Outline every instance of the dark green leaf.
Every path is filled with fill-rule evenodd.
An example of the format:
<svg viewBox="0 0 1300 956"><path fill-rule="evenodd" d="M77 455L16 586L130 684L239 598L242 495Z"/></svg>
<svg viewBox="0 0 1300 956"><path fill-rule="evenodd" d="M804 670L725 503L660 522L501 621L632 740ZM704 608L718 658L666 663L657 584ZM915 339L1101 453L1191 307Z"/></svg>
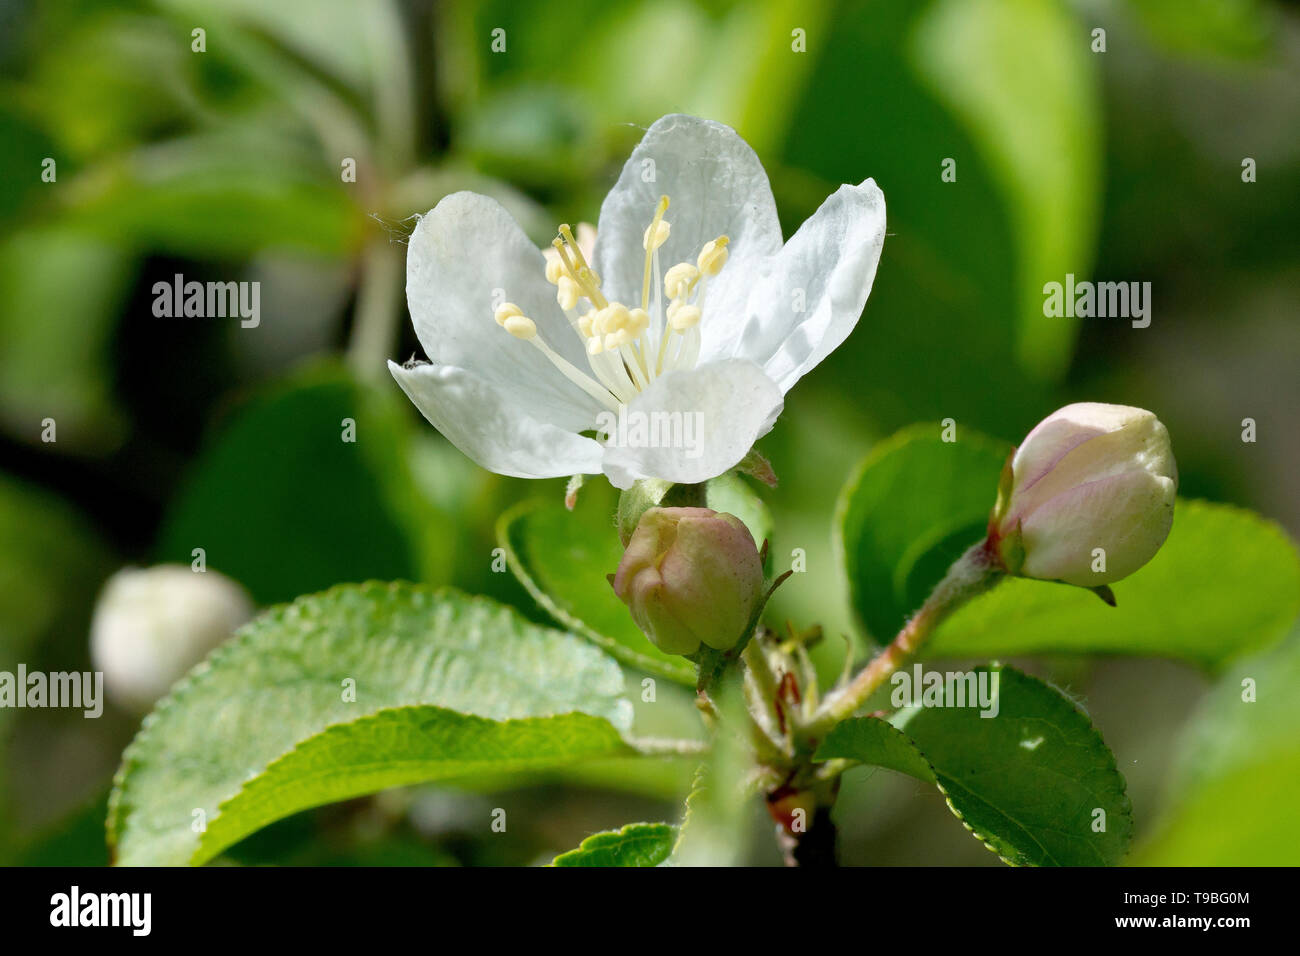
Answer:
<svg viewBox="0 0 1300 956"><path fill-rule="evenodd" d="M937 784L962 824L993 851L1012 865L1114 865L1122 858L1131 838L1132 818L1124 780L1111 753L1087 717L1072 701L1045 683L1007 666L974 671L998 676L995 717L982 717L980 707L958 706L946 695L942 706L908 707L892 718L916 749L909 756L902 740L881 727L875 718L854 719L838 726L817 751L817 759L845 758L888 767Z"/></svg>
<svg viewBox="0 0 1300 956"><path fill-rule="evenodd" d="M983 536L996 493L999 475L1010 447L958 425L955 442L943 442L940 424L910 426L876 447L843 489L838 507L837 542L848 578L853 609L866 631L882 643L891 639L912 612L920 606L954 560Z"/></svg>
<svg viewBox="0 0 1300 956"><path fill-rule="evenodd" d="M497 536L512 570L542 608L570 630L589 639L624 662L652 674L694 685L696 668L683 658L661 652L637 629L626 606L619 600L605 576L616 572L623 552L613 523L614 501L605 482L589 482L581 491L575 511L568 512L559 499L527 501L505 513L497 524Z"/></svg>
<svg viewBox="0 0 1300 956"><path fill-rule="evenodd" d="M203 547L208 565L242 582L260 604L284 601L346 581L377 579L439 579L438 569L455 556L455 520L430 506L417 490L406 453L410 437L407 419L391 394L369 391L330 366L305 373L253 399L209 442L163 526L158 559L190 563L192 548ZM355 421L355 441L344 441L344 419Z"/></svg>

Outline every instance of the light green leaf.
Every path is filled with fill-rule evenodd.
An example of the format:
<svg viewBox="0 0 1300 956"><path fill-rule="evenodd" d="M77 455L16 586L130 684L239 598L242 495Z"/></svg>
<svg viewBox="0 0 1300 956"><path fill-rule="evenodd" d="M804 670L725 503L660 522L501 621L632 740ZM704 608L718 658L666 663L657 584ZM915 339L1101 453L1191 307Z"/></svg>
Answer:
<svg viewBox="0 0 1300 956"><path fill-rule="evenodd" d="M219 807L219 814L200 838L200 849L191 862L204 862L248 834L300 810L400 786L464 776L484 770L506 773L552 768L579 761L634 753L607 719L576 713L528 719L496 721L428 705L387 709L345 724L335 725L306 740L270 765Z"/></svg>
<svg viewBox="0 0 1300 956"><path fill-rule="evenodd" d="M1145 866L1300 866L1300 818L1295 811L1295 795L1300 789L1300 678L1300 632L1296 632L1280 648L1242 661L1210 691L1179 740L1169 783L1169 803L1154 836L1135 853L1135 862Z"/></svg>
<svg viewBox="0 0 1300 956"><path fill-rule="evenodd" d="M34 445L40 441L43 419L52 418L56 422L58 444L44 446L54 451L69 447L83 451L105 452L115 447L122 437L123 423L110 380L110 360L115 327L114 314L129 287L133 256L112 245L68 228L50 228L10 233L0 243L0 426Z"/></svg>
<svg viewBox="0 0 1300 956"><path fill-rule="evenodd" d="M1173 530L1162 548L1147 566L1111 586L1119 606L1110 608L1087 590L1051 583L1022 580L1009 580L972 602L940 626L927 648L927 654L957 656L1006 656L1037 653L1124 654L1172 657L1216 669L1239 656L1276 644L1300 614L1300 562L1294 545L1280 527L1250 512L1227 505L1181 499L1176 504Z"/></svg>
<svg viewBox="0 0 1300 956"><path fill-rule="evenodd" d="M872 717L841 723L818 748L817 759L846 758L892 768L938 785L953 812L976 837L1011 865L1113 865L1121 860L1132 834L1132 815L1124 781L1112 755L1084 713L1058 690L1011 667L992 667L975 671L998 676L996 716L984 718L979 707L958 706L946 695L942 707L912 707L899 712L892 720L912 743L916 751L909 756L900 739L877 725L884 723Z"/></svg>
<svg viewBox="0 0 1300 956"><path fill-rule="evenodd" d="M623 677L616 663L580 638L529 624L511 609L449 590L374 583L341 587L273 609L250 623L194 670L157 706L125 753L110 804L108 831L119 864L199 864L259 825L305 807L383 787L488 768L492 762L535 768L598 753L607 757L629 752L616 735L630 724L631 704L622 697ZM206 836L192 828L200 818L207 824Z"/></svg>
<svg viewBox="0 0 1300 956"><path fill-rule="evenodd" d="M1300 558L1286 534L1273 523L1233 506L1179 499L1170 538L1148 565L1112 586L1119 607L1111 608L1085 589L1026 579L1007 580L961 609L939 627L925 649L929 656L995 657L1047 653L1106 653L1172 657L1215 669L1233 657L1275 644L1300 614ZM954 559L983 536L1003 463L1011 448L958 425L955 443L942 442L938 424L907 427L876 448L846 485L839 502L836 543L846 568L854 613L875 639L887 642L925 599Z"/></svg>
<svg viewBox="0 0 1300 956"><path fill-rule="evenodd" d="M1001 468L1012 447L958 425L955 442L943 442L939 423L909 426L875 447L844 487L837 507L836 546L847 574L853 610L865 631L882 643L889 641L920 605L954 560L983 536L995 497Z"/></svg>
<svg viewBox="0 0 1300 956"><path fill-rule="evenodd" d="M605 482L588 482L581 491L575 511L567 512L559 498L526 501L504 513L497 524L497 538L512 571L542 608L569 630L594 642L623 662L655 675L693 686L696 678L694 666L682 657L662 653L637 629L626 606L619 600L605 576L615 572L623 554L613 520L614 501Z"/></svg>
<svg viewBox="0 0 1300 956"><path fill-rule="evenodd" d="M557 856L553 862L556 867L635 867L656 866L665 861L671 853L677 828L667 823L636 823L627 825L617 831L607 831L595 834L582 841L578 848Z"/></svg>
<svg viewBox="0 0 1300 956"><path fill-rule="evenodd" d="M1017 260L1014 280L1017 310L1016 353L1022 366L1040 379L1055 380L1063 374L1073 349L1077 320L1044 315L1042 286L1046 276L1063 282L1066 272L1084 274L1090 269L1096 228L1101 158L1101 117L1099 83L1084 29L1065 3L1036 0L942 0L927 7L915 31L912 48L918 71L937 98L949 106L968 131L1005 197L1014 229ZM960 179L944 188L959 188Z"/></svg>

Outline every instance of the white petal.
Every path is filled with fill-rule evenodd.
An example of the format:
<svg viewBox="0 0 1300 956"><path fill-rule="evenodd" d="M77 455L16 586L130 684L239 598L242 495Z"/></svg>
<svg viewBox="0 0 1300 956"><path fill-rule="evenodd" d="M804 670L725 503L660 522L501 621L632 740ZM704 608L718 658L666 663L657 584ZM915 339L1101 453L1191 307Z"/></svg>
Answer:
<svg viewBox="0 0 1300 956"><path fill-rule="evenodd" d="M771 429L784 404L780 389L754 363L734 359L686 370L677 370L659 377L626 408L627 429L605 446L603 470L615 487L627 488L638 478L660 478L680 483L698 483L722 474L740 462L756 441ZM638 440L638 422L645 428Z"/></svg>
<svg viewBox="0 0 1300 956"><path fill-rule="evenodd" d="M543 478L600 473L602 447L595 441L533 417L493 383L489 383L463 368L426 364L404 367L390 361L388 368L405 393L435 427L462 452L484 468L505 476Z"/></svg>
<svg viewBox="0 0 1300 956"><path fill-rule="evenodd" d="M841 344L855 327L871 291L884 239L886 221L884 195L870 178L857 186L841 185L799 229L764 273L751 287L747 309L718 313L707 308L702 330L712 324L720 334L706 336L700 359L734 354L760 364L784 393Z"/></svg>
<svg viewBox="0 0 1300 956"><path fill-rule="evenodd" d="M545 342L580 369L588 368L580 340L555 300L555 289L545 281L545 259L502 205L490 198L467 191L448 195L415 226L407 254L407 301L419 340L434 365L461 367L501 389L517 404L534 408L538 417L572 431L590 428L600 405L558 371L534 345L511 336L494 321L494 310L503 300L516 303L535 323Z"/></svg>
<svg viewBox="0 0 1300 956"><path fill-rule="evenodd" d="M653 123L623 168L620 178L602 204L596 238L596 266L608 297L639 306L644 272L643 238L661 196L668 195L671 203L665 218L671 223L671 233L659 253L663 271L680 261L694 262L703 244L724 234L730 238L729 260L719 275L709 280L706 303L744 302L753 267L780 250L782 235L767 176L755 152L733 129L720 123L674 113Z"/></svg>
<svg viewBox="0 0 1300 956"><path fill-rule="evenodd" d="M1175 503L1175 483L1171 478L1136 469L1067 489L1042 503L1026 515L1021 525L1025 555L1022 575L1049 580L1061 580L1087 588L1120 580L1146 564L1162 546L1172 526ZM1095 549L1104 550L1105 571L1094 571Z"/></svg>

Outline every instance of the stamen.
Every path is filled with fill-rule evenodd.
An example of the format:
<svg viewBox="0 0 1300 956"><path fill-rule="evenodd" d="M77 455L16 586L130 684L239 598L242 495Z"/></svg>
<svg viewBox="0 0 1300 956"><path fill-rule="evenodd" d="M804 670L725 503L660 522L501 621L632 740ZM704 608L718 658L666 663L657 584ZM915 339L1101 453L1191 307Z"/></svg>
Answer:
<svg viewBox="0 0 1300 956"><path fill-rule="evenodd" d="M551 244L559 255L568 274L568 278L577 285L591 302L599 308L609 304L599 290L599 280L594 271L589 268L581 257L581 251L575 246L568 248L562 238L556 238ZM570 257L572 251L581 261L581 265L575 266ZM568 233L567 225L561 227L562 232Z"/></svg>
<svg viewBox="0 0 1300 956"><path fill-rule="evenodd" d="M617 412L620 402L605 388L598 384L549 347L541 337L537 335L534 326L534 334L528 339L570 380L611 410Z"/></svg>
<svg viewBox="0 0 1300 956"><path fill-rule="evenodd" d="M724 235L705 244L698 257L697 264L701 273L707 276L716 276L725 264L728 257L727 247L730 238Z"/></svg>
<svg viewBox="0 0 1300 956"><path fill-rule="evenodd" d="M663 195L658 202L652 222L645 232L643 244L646 251L641 302L641 309L648 309L653 254L668 238L670 229L669 224L663 221L663 217L669 206L669 196Z"/></svg>
<svg viewBox="0 0 1300 956"><path fill-rule="evenodd" d="M686 262L682 262L671 267L664 276L663 289L670 299L685 299L690 293L700 276L700 272L696 265Z"/></svg>

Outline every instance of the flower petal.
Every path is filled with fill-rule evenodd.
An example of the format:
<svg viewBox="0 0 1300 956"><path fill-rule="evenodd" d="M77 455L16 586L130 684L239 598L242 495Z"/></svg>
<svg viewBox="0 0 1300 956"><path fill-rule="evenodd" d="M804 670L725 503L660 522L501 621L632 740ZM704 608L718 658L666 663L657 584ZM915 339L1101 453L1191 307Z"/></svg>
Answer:
<svg viewBox="0 0 1300 956"><path fill-rule="evenodd" d="M659 251L662 270L682 261L694 263L703 244L722 235L729 236L729 261L718 276L709 279L706 303L744 302L754 267L781 249L782 235L768 178L755 152L732 128L716 122L674 113L655 122L632 153L615 185L602 204L597 231L595 266L609 299L640 305L645 257L643 238L661 196L669 196L671 204L665 217L671 224L670 236Z"/></svg>
<svg viewBox="0 0 1300 956"><path fill-rule="evenodd" d="M1060 492L1027 514L1021 523L1026 558L1021 573L1027 576L1093 587L1122 579L1147 563L1161 547L1172 525L1176 490L1173 479L1137 469L1106 477ZM1105 550L1105 571L1092 571L1094 548Z"/></svg>
<svg viewBox="0 0 1300 956"><path fill-rule="evenodd" d="M800 228L749 290L747 308L736 310L706 310L702 330L713 324L701 348L701 362L711 357L738 356L760 364L784 393L845 340L857 323L871 290L884 239L886 221L884 195L870 178L857 186L841 185Z"/></svg>
<svg viewBox="0 0 1300 956"><path fill-rule="evenodd" d="M1013 457L1014 488L1008 512L1012 522L1032 513L1038 506L1072 487L1087 485L1127 471L1142 470L1158 476L1172 476L1176 487L1177 470L1167 430L1154 414L1141 408L1093 403L1079 403L1063 408L1033 428Z"/></svg>
<svg viewBox="0 0 1300 956"><path fill-rule="evenodd" d="M614 435L606 445L602 469L616 487L626 488L639 478L659 478L680 483L697 483L716 477L736 465L751 449L755 441L770 430L784 404L780 390L759 367L748 361L734 359L688 369L675 370L658 378L630 404L616 431L607 417L600 429Z"/></svg>
<svg viewBox="0 0 1300 956"><path fill-rule="evenodd" d="M520 407L529 407L538 418L573 432L589 428L600 405L567 379L533 344L512 337L494 322L494 309L503 301L515 302L535 323L545 342L579 369L588 367L581 341L555 300L555 289L545 281L545 258L504 208L491 198L467 191L447 195L418 223L410 239L407 257L407 301L419 340L434 365L469 369L482 381L496 386Z"/></svg>
<svg viewBox="0 0 1300 956"><path fill-rule="evenodd" d="M390 361L388 368L405 393L435 427L462 452L484 468L503 475L528 478L545 478L600 473L602 448L596 441L534 418L500 388L465 369L452 366L422 364L403 367Z"/></svg>

